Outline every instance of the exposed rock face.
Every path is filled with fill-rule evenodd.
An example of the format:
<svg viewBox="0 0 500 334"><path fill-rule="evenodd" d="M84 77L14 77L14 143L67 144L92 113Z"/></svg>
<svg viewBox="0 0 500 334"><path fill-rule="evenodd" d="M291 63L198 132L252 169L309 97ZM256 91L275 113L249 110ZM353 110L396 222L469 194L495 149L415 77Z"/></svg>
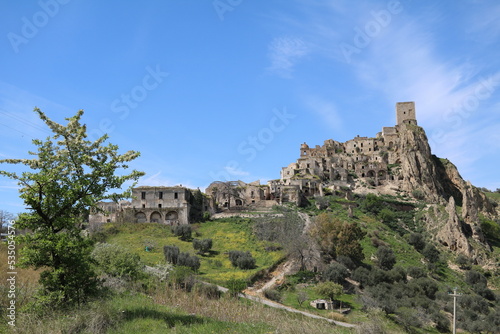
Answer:
<svg viewBox="0 0 500 334"><path fill-rule="evenodd" d="M448 215L448 219L444 226L439 230L436 236L437 240L446 247L453 251L463 254L471 258L473 250L463 230L462 225L456 211L455 206L455 201L453 197L450 197L446 210Z"/></svg>
<svg viewBox="0 0 500 334"><path fill-rule="evenodd" d="M430 202L436 203L440 201L444 194L443 187L436 176L438 173L431 152L426 135L423 129L415 125L409 124L401 124L399 127L399 159L401 162L401 172L403 179L400 186L402 190L411 193L416 190L421 191L423 196Z"/></svg>

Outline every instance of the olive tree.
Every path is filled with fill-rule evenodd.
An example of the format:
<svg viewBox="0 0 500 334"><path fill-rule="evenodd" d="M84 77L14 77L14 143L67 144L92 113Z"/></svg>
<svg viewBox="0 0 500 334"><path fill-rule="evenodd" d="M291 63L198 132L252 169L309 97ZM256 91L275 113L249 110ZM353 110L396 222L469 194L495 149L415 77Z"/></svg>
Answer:
<svg viewBox="0 0 500 334"><path fill-rule="evenodd" d="M34 139L33 144L37 147L37 151L28 153L34 158L28 159L3 159L0 163L24 166L24 171L20 174L16 172L1 170L0 174L17 181L20 187L19 191L28 211L21 214L15 223L16 229L25 229L30 232L18 237L18 242L23 244L20 254L19 264L24 267L43 268L40 278L42 300L54 304L80 303L95 290L97 281L92 265L91 252L94 243L81 232L86 214L92 209L98 210L97 203L103 200L119 200L130 196L130 189L122 192L121 188L125 182L135 181L145 173L134 170L125 175L122 170L128 168L127 163L137 158L140 154L132 150L122 154L118 154L118 146L106 142L109 136L105 135L95 141L88 140L85 124L80 123L84 110L78 111L75 116L66 119L67 125L59 124L51 120L39 109L35 107L35 111L43 122L51 129L53 135L44 140Z"/></svg>

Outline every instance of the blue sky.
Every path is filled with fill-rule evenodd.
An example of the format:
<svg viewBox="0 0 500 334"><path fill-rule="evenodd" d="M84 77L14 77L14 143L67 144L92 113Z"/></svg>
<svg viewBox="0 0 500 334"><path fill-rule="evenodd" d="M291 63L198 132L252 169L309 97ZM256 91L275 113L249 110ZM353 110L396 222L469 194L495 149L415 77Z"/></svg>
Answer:
<svg viewBox="0 0 500 334"><path fill-rule="evenodd" d="M463 177L477 186L495 189L500 187L498 168L500 164L500 4L493 0L434 1L270 0L99 1L65 0L20 1L4 0L0 4L0 158L26 158L33 138L44 138L50 134L32 111L36 105L53 119L62 122L80 109L85 109L84 119L92 136L109 133L111 142L120 146L121 151L138 150L143 154L132 165L148 174L139 182L145 185L183 185L202 189L215 180L228 179L249 181L279 178L280 169L299 158L299 144L320 145L327 139L346 141L357 135L374 137L383 127L395 125L395 102L415 100L418 122L426 130L433 153L455 163ZM23 211L16 184L9 179L0 178L0 208L14 213Z"/></svg>

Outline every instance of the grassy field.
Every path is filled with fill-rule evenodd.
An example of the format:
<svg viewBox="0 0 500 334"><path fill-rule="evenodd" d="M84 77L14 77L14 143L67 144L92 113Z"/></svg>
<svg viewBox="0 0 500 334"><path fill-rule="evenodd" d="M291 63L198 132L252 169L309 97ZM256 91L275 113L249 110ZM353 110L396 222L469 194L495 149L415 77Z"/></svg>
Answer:
<svg viewBox="0 0 500 334"><path fill-rule="evenodd" d="M228 280L233 278L240 279L249 279L261 270L268 268L276 264L284 255L278 251L266 251L266 243L255 239L252 233L250 220L246 219L231 218L207 222L194 226L193 238L211 238L213 242L212 252L206 256L199 256L201 264L198 275L203 279L216 283L224 284ZM105 242L117 244L133 252L139 254L144 264L152 266L165 263L163 252L163 245L174 245L179 247L180 251L195 254L191 241L182 241L172 234L169 227L157 224L144 223L140 224L107 224L104 228L110 235ZM226 253L232 250L249 251L256 260L256 269L240 270L232 266ZM153 250L149 252L145 250L146 245L153 245Z"/></svg>
<svg viewBox="0 0 500 334"><path fill-rule="evenodd" d="M335 326L323 320L311 319L303 316L274 309L258 304L225 296L220 299L212 300L193 292L189 293L182 290L175 290L166 287L157 289L151 296L133 292L113 295L86 304L82 307L50 312L40 315L23 313L18 316L15 327L9 327L3 321L0 325L0 333L23 333L39 334L62 333L123 334L148 333L215 333L254 334L283 333L300 334L304 333L333 334L354 334L353 330Z"/></svg>

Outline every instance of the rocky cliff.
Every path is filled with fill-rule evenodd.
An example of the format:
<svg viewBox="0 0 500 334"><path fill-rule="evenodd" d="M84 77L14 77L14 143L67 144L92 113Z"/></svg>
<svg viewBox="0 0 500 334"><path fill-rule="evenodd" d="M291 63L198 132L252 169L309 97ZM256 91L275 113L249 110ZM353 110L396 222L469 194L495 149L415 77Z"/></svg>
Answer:
<svg viewBox="0 0 500 334"><path fill-rule="evenodd" d="M399 188L410 194L417 192L423 196L427 202L431 203L435 206L446 206L446 215L427 214L427 228L433 232L437 241L452 250L474 258L479 259L478 247L487 251L489 247L481 230L479 219L481 215L485 217L492 218L496 216L496 211L484 193L462 178L457 169L451 162L445 159L440 159L432 155L425 132L422 128L411 124L401 124L399 128L399 138L398 153L401 164L401 172L402 178ZM456 206L461 207L461 216L457 212ZM477 247L473 247L469 238L473 239Z"/></svg>

